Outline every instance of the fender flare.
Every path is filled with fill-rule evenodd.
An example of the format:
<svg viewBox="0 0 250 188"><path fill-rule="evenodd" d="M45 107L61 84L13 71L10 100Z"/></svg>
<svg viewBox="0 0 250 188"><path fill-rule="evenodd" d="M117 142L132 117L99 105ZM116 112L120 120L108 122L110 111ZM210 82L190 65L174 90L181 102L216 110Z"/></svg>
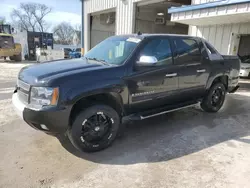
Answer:
<svg viewBox="0 0 250 188"><path fill-rule="evenodd" d="M74 105L81 100L82 100L85 98L97 95L105 95L118 104L121 109L121 114L125 113L124 103L122 95L122 93L120 93L124 91L124 85L120 84L110 84L109 86L105 85L101 86L99 83L97 88L97 86L92 84L93 85L89 87L87 86L83 88L81 87L75 87L65 94L65 95L67 98L66 100L69 106L70 105L72 109ZM128 98L128 95L124 95L127 96Z"/></svg>
<svg viewBox="0 0 250 188"><path fill-rule="evenodd" d="M216 75L211 77L211 75L209 78L207 82L206 89L207 90L209 90L215 80L220 77L225 77L225 75L228 79L230 77L228 75L224 73L219 73L221 74L216 74ZM227 81L228 83L228 80Z"/></svg>

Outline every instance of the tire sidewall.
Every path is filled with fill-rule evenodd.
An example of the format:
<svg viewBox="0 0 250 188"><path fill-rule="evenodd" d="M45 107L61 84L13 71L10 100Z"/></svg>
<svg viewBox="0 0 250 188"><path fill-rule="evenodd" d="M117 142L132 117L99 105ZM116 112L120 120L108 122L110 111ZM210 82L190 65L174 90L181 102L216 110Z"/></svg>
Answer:
<svg viewBox="0 0 250 188"><path fill-rule="evenodd" d="M94 105L94 106L87 108L83 111L79 113L79 114L74 121L71 130L67 133L69 133L69 137L73 145L78 149L82 151L92 152L101 150L106 148L112 144L112 143L115 139L119 130L120 120L120 118L116 111L112 108L108 106L104 105ZM110 134L106 135L98 144L94 144L90 143L85 140L84 139L81 134L82 132L82 125L84 121L98 112L101 112L108 116L108 117L112 119L111 130Z"/></svg>
<svg viewBox="0 0 250 188"><path fill-rule="evenodd" d="M205 111L214 112L216 112L220 110L224 103L226 96L226 89L224 85L225 84L219 83L217 83L213 85L210 89L207 96L205 98L203 102L202 107ZM222 93L222 98L220 102L221 102L220 105L216 106L217 107L212 106L211 102L212 98L213 91L218 88L220 87L222 89L223 95Z"/></svg>

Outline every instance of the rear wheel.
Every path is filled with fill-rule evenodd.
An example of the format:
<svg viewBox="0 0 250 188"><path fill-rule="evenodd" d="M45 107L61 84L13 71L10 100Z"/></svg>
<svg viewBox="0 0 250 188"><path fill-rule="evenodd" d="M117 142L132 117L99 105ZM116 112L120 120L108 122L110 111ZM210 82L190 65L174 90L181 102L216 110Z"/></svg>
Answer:
<svg viewBox="0 0 250 188"><path fill-rule="evenodd" d="M106 148L112 144L116 137L119 130L120 124L120 118L117 112L112 108L108 106L104 105L95 105L85 109L75 118L72 127L68 132L68 136L72 144L78 149L82 151L88 152L92 152L99 151Z"/></svg>
<svg viewBox="0 0 250 188"><path fill-rule="evenodd" d="M14 56L14 60L18 62L22 61L22 57L21 53L19 54Z"/></svg>
<svg viewBox="0 0 250 188"><path fill-rule="evenodd" d="M205 111L210 112L218 112L220 110L224 103L226 95L226 89L224 85L225 84L220 83L216 83L212 85L207 95L203 100L201 104L201 108Z"/></svg>
<svg viewBox="0 0 250 188"><path fill-rule="evenodd" d="M15 57L13 56L8 57L11 59L9 60L13 60L11 61L15 60Z"/></svg>

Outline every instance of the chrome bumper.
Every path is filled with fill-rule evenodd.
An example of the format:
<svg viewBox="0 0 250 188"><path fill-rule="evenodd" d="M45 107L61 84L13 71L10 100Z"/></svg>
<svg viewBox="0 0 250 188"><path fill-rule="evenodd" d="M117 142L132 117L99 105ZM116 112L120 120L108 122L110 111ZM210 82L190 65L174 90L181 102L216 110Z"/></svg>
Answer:
<svg viewBox="0 0 250 188"><path fill-rule="evenodd" d="M25 108L25 106L19 99L17 93L14 93L12 96L12 103L17 114L17 115L23 119L23 112Z"/></svg>

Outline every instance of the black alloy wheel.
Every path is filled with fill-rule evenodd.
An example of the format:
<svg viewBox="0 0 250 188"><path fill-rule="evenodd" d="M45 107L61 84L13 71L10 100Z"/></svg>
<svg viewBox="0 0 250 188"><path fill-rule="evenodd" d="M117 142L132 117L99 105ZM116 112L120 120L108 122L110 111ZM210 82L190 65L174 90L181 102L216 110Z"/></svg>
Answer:
<svg viewBox="0 0 250 188"><path fill-rule="evenodd" d="M103 105L95 105L82 110L75 119L71 128L68 132L68 136L72 144L78 149L82 151L88 152L92 152L99 151L106 148L112 144L116 137L119 131L120 125L120 117L114 109L109 106Z"/></svg>
<svg viewBox="0 0 250 188"><path fill-rule="evenodd" d="M204 111L211 112L218 112L220 110L224 103L226 95L226 89L224 84L220 83L216 83L214 84L213 84L207 94L202 101L201 106L201 107Z"/></svg>
<svg viewBox="0 0 250 188"><path fill-rule="evenodd" d="M102 112L97 112L97 113L87 119L84 120L82 124L82 127L81 140L85 140L88 142L96 145L97 144L106 136L111 134L112 129L112 124L114 120L110 117L109 117Z"/></svg>
<svg viewBox="0 0 250 188"><path fill-rule="evenodd" d="M224 91L223 91L221 87L217 87L213 92L212 94L212 98L211 102L212 106L216 108L217 107L221 105L222 102L223 104L223 99L222 101Z"/></svg>

